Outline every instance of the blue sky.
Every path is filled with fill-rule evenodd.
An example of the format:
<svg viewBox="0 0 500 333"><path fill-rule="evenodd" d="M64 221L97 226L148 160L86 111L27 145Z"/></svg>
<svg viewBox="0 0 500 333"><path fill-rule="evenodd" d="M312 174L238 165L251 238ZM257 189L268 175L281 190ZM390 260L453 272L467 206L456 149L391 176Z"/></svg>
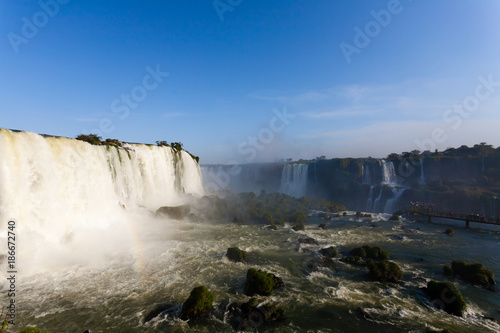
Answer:
<svg viewBox="0 0 500 333"><path fill-rule="evenodd" d="M93 133L130 142L181 141L188 150L201 157L201 163L256 162L291 158L385 156L391 152L431 149L487 142L499 147L500 102L500 2L495 0L473 1L454 0L348 1L255 1L246 0L188 1L90 1L74 0L10 1L0 0L0 92L1 110L0 127L73 137L81 133Z"/></svg>

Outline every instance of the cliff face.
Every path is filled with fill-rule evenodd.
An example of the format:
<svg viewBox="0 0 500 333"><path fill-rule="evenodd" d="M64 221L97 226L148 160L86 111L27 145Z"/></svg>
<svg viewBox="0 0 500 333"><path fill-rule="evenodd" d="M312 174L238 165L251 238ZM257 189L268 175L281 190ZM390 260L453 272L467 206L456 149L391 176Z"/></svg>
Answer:
<svg viewBox="0 0 500 333"><path fill-rule="evenodd" d="M344 204L351 210L365 210L377 212L392 212L402 208L412 201L431 202L435 204L436 209L468 213L474 212L490 216L496 214L496 208L494 196L500 192L500 154L495 153L487 156L434 156L415 158L383 160L371 159L336 159L324 161L318 161L310 166L308 190L307 195L324 197L325 199Z"/></svg>

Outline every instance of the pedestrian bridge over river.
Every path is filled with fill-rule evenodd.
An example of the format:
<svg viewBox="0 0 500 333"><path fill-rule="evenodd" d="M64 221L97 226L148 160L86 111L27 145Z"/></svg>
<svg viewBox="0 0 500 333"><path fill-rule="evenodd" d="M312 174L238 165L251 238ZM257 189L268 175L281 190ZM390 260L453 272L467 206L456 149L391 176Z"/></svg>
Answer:
<svg viewBox="0 0 500 333"><path fill-rule="evenodd" d="M456 220L460 220L465 221L465 226L468 228L471 222L494 225L500 225L500 218L494 218L482 216L471 214L458 214L451 212L444 212L436 211L432 209L425 207L408 206L404 209L408 216L427 216L429 221L432 222L432 217L436 217Z"/></svg>

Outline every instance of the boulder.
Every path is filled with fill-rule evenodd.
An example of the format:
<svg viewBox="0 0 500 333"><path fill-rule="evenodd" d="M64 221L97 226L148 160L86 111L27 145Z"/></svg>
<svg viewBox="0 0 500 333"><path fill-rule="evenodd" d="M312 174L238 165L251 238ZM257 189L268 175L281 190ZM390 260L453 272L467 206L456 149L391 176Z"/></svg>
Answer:
<svg viewBox="0 0 500 333"><path fill-rule="evenodd" d="M385 261L387 262L377 262L379 263L372 262L368 264L369 271L370 276L373 280L381 282L390 282L397 283L403 276L402 272L399 267L396 263Z"/></svg>
<svg viewBox="0 0 500 333"><path fill-rule="evenodd" d="M284 320L285 318L285 309L271 304L259 305L259 302L257 298L251 298L248 302L244 303L239 306L234 303L230 304L226 310L228 322L233 328L236 331L245 331L248 329L255 329L267 323Z"/></svg>
<svg viewBox="0 0 500 333"><path fill-rule="evenodd" d="M182 307L181 314L181 319L186 320L194 320L206 317L211 313L213 306L214 295L204 286L200 286L193 289L189 297L184 303Z"/></svg>
<svg viewBox="0 0 500 333"><path fill-rule="evenodd" d="M487 289L493 290L496 283L494 279L494 273L486 268L483 264L477 263L473 264L469 264L462 260L452 261L451 268L451 276L456 277L467 283L481 286ZM445 268L445 274L450 275L449 269Z"/></svg>
<svg viewBox="0 0 500 333"><path fill-rule="evenodd" d="M313 238L308 237L306 238L299 238L298 240L299 244L310 244L319 245L319 243Z"/></svg>
<svg viewBox="0 0 500 333"><path fill-rule="evenodd" d="M189 213L190 211L190 206L188 205L183 205L181 206L165 206L161 207L156 211L155 216L166 216L171 219L178 220L184 219Z"/></svg>
<svg viewBox="0 0 500 333"><path fill-rule="evenodd" d="M283 282L282 279L270 273L260 270L254 268L250 268L247 272L245 288L245 293L250 296L257 295L267 296L271 294L275 288L283 286Z"/></svg>
<svg viewBox="0 0 500 333"><path fill-rule="evenodd" d="M462 316L466 308L466 304L464 299L460 291L454 283L448 281L444 282L433 281L429 281L426 290L429 295L433 300L433 303L445 311L451 314L458 316Z"/></svg>
<svg viewBox="0 0 500 333"><path fill-rule="evenodd" d="M320 254L327 257L334 258L338 256L338 252L336 248L332 246L331 246L327 248L324 248L320 250L319 251Z"/></svg>
<svg viewBox="0 0 500 333"><path fill-rule="evenodd" d="M242 250L237 247L230 247L232 248L228 248L227 251L226 255L228 259L234 262L248 262L248 255L246 251Z"/></svg>

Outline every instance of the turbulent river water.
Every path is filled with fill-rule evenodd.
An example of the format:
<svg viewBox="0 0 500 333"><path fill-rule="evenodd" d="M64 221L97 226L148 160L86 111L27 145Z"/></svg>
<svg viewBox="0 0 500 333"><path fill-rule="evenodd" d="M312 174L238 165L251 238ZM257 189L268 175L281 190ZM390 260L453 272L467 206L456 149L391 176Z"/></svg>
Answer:
<svg viewBox="0 0 500 333"><path fill-rule="evenodd" d="M499 273L500 230L468 229L453 222L434 224L408 221L386 222L387 216L379 215L371 221L363 221L353 215L329 221L327 230L317 228L318 223L308 224L305 231L294 232L289 224L274 231L259 225L237 225L232 223L197 221L172 221L153 218L145 214L134 226L140 229L135 240L123 240L131 243L117 247L128 250L113 255L99 263L61 267L54 261L52 269L23 277L19 283L18 312L18 326L34 325L56 332L77 332L89 329L93 332L233 332L232 327L224 321L224 306L230 302L242 302L249 299L243 292L246 272L249 267L261 268L283 278L285 287L274 292L272 296L263 299L286 308L287 321L256 327L257 331L280 332L425 332L426 328L449 329L453 332L494 332L500 330L500 326L488 316L500 321L500 300L498 293L461 283L458 284L468 304L468 310L463 318L450 315L435 308L421 290L429 279L443 280L442 266L458 259L483 263L495 273ZM366 268L350 266L340 262L335 263L335 271L326 268L311 272L306 264L317 255L316 250L329 246L337 246L341 255L356 246L366 245L379 246L391 252L391 258L403 269L404 277L401 284L385 284L369 281ZM172 303L178 311L192 289L199 285L205 285L214 293L216 310L210 319L193 324L176 319L175 314L143 323L144 316L159 303ZM246 264L229 262L224 256L227 247L237 246L249 252L250 262ZM321 245L299 245L297 239L307 236L315 238ZM448 237L443 231L451 225L455 233ZM370 316L368 320L357 312L359 306Z"/></svg>

